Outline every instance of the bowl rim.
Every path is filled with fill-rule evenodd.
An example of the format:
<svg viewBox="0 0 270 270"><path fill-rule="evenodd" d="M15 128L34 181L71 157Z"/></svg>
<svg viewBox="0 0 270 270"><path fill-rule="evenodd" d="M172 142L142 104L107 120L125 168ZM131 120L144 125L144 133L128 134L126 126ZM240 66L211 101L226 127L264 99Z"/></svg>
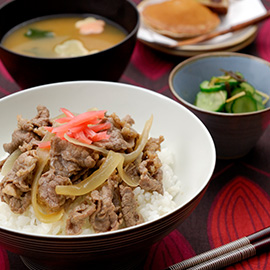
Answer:
<svg viewBox="0 0 270 270"><path fill-rule="evenodd" d="M125 38L123 40L108 48L100 51L93 54L81 55L82 56L64 57L42 57L27 55L19 53L16 52L7 48L2 44L2 40L0 40L0 49L1 49L10 53L16 55L20 57L26 57L24 58L34 59L42 61L44 60L49 61L62 60L75 59L79 59L85 57L87 57L93 55L98 55L106 52L112 50L112 49L121 45L131 38L134 35L138 36L137 35L138 30L140 26L140 15L135 3L130 0L126 0L133 8L137 16L137 19L135 27L133 28L131 32L127 34ZM5 2L1 5L0 6L0 10L11 3L12 3L18 0L11 0L13 1L9 1ZM30 20L47 17L52 15L50 14L39 17L34 17ZM80 13L71 13L75 15ZM54 14L55 16L60 15L58 14ZM115 23L113 20L109 20L114 23ZM61 15L65 15L64 13ZM23 23L27 21L22 22Z"/></svg>
<svg viewBox="0 0 270 270"><path fill-rule="evenodd" d="M232 117L247 117L251 115L254 115L270 111L270 107L268 107L262 110L252 112L238 113L216 112L208 111L204 109L198 107L188 102L180 96L179 95L175 90L173 82L174 77L178 71L180 69L185 66L189 65L191 63L195 62L200 59L206 58L225 57L229 57L229 56L248 58L266 65L270 67L270 62L256 56L235 52L209 52L207 53L206 53L194 56L183 61L176 65L172 70L169 75L168 81L169 83L169 88L171 92L177 101L181 103L187 107L192 109L192 110L201 112L202 113L211 115L215 116Z"/></svg>
<svg viewBox="0 0 270 270"><path fill-rule="evenodd" d="M37 237L46 239L51 238L56 239L82 239L95 237L96 238L101 238L106 236L113 237L123 233L135 232L142 227L146 227L152 224L157 225L162 220L169 217L174 215L177 211L191 205L205 192L208 187L214 172L215 167L216 163L216 151L214 142L212 137L210 133L206 127L200 119L193 113L184 106L173 99L159 93L146 88L129 84L119 82L101 81L93 81L81 80L79 81L69 81L46 84L29 88L22 91L19 91L4 97L0 99L0 104L6 100L13 98L14 96L27 95L34 91L41 91L48 87L55 87L59 86L83 84L88 84L111 85L123 87L127 87L131 89L155 96L164 100L167 102L179 107L194 118L198 125L204 130L205 134L208 138L211 147L209 150L212 154L212 160L210 164L210 168L207 173L207 176L204 181L200 188L195 192L193 197L187 201L183 202L174 209L174 210L167 213L156 219L149 221L144 222L140 224L130 227L120 229L115 231L111 231L99 233L86 234L80 235L48 235L36 233L27 232L1 226L0 224L0 231L8 231L11 233L16 233L22 235L33 237Z"/></svg>

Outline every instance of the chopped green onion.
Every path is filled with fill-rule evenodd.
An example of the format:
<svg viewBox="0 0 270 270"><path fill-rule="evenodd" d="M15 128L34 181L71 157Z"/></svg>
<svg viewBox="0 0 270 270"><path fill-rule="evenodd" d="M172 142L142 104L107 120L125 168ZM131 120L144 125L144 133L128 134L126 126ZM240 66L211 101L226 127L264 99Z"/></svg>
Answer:
<svg viewBox="0 0 270 270"><path fill-rule="evenodd" d="M42 30L37 29L29 28L25 34L23 35L28 38L34 39L49 38L54 37L54 33L50 31Z"/></svg>

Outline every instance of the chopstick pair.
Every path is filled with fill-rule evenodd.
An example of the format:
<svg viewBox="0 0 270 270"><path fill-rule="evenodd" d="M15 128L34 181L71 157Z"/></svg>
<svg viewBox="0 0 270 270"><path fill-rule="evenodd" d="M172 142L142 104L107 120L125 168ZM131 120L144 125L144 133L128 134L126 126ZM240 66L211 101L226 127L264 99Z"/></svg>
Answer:
<svg viewBox="0 0 270 270"><path fill-rule="evenodd" d="M270 245L270 227L265 228L248 236L243 237L239 239L214 249L203 253L196 256L173 265L164 270L210 270L219 269L233 264L242 261L251 257L262 253L269 249Z"/></svg>

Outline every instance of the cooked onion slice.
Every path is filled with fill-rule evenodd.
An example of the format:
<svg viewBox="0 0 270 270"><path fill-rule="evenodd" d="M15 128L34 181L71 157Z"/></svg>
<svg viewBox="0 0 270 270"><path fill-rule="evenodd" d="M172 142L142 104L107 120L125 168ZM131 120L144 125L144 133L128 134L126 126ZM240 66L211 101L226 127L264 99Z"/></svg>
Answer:
<svg viewBox="0 0 270 270"><path fill-rule="evenodd" d="M17 159L21 154L21 151L18 149L17 149L11 154L10 155L5 162L1 170L1 174L4 176L6 176L11 170L14 164Z"/></svg>
<svg viewBox="0 0 270 270"><path fill-rule="evenodd" d="M61 210L55 213L49 214L45 213L42 209L38 204L37 199L38 181L49 159L49 151L47 150L38 148L37 151L38 160L37 167L34 177L32 185L31 197L32 203L33 208L36 216L41 222L48 223L52 223L57 221L61 219L63 215L64 211L64 209Z"/></svg>
<svg viewBox="0 0 270 270"><path fill-rule="evenodd" d="M139 177L134 178L132 177L128 174L127 174L123 168L124 157L123 159L122 157L122 159L118 165L117 168L119 175L124 182L128 185L132 187L135 187L139 185ZM119 155L121 155L120 153Z"/></svg>
<svg viewBox="0 0 270 270"><path fill-rule="evenodd" d="M134 151L128 154L123 154L125 160L124 163L125 164L132 162L137 159L137 158L143 150L148 140L150 130L152 125L153 119L153 115L151 115L150 119L146 121L143 131L140 137L138 142L137 147Z"/></svg>
<svg viewBox="0 0 270 270"><path fill-rule="evenodd" d="M120 162L123 158L121 154L118 154L110 150L105 160L101 165L100 168L93 173L91 175L81 182L75 185L67 185L69 186L62 185L58 185L55 190L57 194L62 195L74 196L78 196L86 194L97 188L107 180L116 168Z"/></svg>
<svg viewBox="0 0 270 270"><path fill-rule="evenodd" d="M61 195L72 196L79 196L84 195L94 190L104 183L110 176L117 167L117 169L119 174L123 181L127 183L128 185L133 187L138 186L138 179L135 179L130 176L124 171L123 166L124 158L122 154L114 152L110 150L105 160L100 167L100 168L93 173L88 177L81 182L75 185L60 185L56 186L55 190L57 194Z"/></svg>

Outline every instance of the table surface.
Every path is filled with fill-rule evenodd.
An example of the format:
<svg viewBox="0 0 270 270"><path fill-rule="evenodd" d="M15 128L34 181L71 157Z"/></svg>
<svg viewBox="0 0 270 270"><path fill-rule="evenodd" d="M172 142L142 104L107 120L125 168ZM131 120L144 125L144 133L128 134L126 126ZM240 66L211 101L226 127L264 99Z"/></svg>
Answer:
<svg viewBox="0 0 270 270"><path fill-rule="evenodd" d="M144 265L144 270L156 270L163 269L182 260L193 256L259 230L270 225L270 126L250 153L241 159L233 160L217 160L216 167L209 186L201 202L193 212L181 225L162 240L152 246ZM125 83L143 87L169 97L174 98L169 89L168 80L169 74L174 66L187 58L179 56L169 55L153 49L138 41L129 64L119 81ZM258 56L270 62L270 19L260 24L256 38L248 47L244 48L239 52ZM261 255L227 268L239 270L245 269L256 270L270 269L270 252ZM26 269L19 256L0 248L0 270L21 270ZM21 90L6 71L0 60L0 98ZM270 0L262 0L265 7L270 10ZM139 0L133 1L138 4ZM1 4L5 0L0 0Z"/></svg>

